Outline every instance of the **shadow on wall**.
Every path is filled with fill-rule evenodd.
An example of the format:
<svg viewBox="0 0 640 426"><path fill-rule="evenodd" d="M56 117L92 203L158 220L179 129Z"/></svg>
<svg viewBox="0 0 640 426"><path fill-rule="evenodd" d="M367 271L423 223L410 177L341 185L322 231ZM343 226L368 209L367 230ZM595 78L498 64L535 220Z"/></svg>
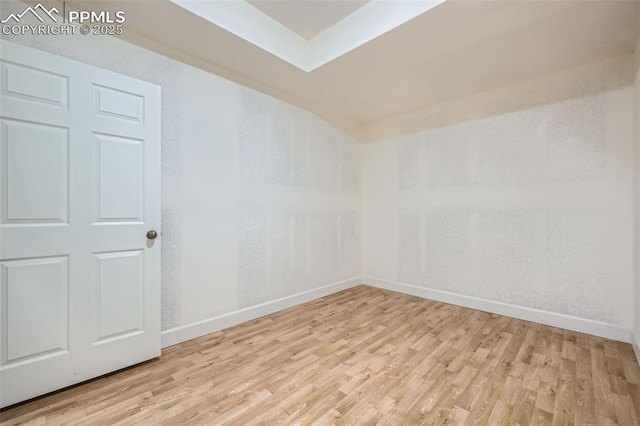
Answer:
<svg viewBox="0 0 640 426"><path fill-rule="evenodd" d="M377 141L399 136L411 134L445 126L450 126L474 120L513 112L530 110L541 106L554 104L580 97L605 93L606 91L627 87L633 84L633 75L629 68L630 55L615 58L507 86L494 90L455 100L426 109L394 117L374 123L367 127L364 139L368 141Z"/></svg>

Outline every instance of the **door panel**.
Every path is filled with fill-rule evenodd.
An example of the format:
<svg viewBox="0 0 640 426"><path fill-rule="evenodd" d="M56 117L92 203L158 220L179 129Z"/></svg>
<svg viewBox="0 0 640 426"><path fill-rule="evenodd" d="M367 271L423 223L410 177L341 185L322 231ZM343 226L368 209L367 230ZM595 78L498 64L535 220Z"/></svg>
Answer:
<svg viewBox="0 0 640 426"><path fill-rule="evenodd" d="M160 239L146 240L146 232L152 228L160 233L160 90L157 86L8 42L0 40L0 191L2 208L0 226L0 310L0 406L5 406L155 357L160 354Z"/></svg>
<svg viewBox="0 0 640 426"><path fill-rule="evenodd" d="M3 65L6 77L2 92L3 96L21 98L34 102L47 104L61 107L67 110L68 102L68 77L39 69L21 65L14 63L5 62Z"/></svg>
<svg viewBox="0 0 640 426"><path fill-rule="evenodd" d="M96 254L98 274L98 322L99 326L98 341L103 341L115 337L125 336L143 331L144 309L143 303L144 289L144 250L134 250L132 251L105 253Z"/></svg>
<svg viewBox="0 0 640 426"><path fill-rule="evenodd" d="M6 313L6 326L3 330L6 353L2 354L3 365L67 351L68 347L68 290L69 286L68 257L63 257L27 259L2 262L3 287L2 299L7 305L2 307Z"/></svg>
<svg viewBox="0 0 640 426"><path fill-rule="evenodd" d="M134 93L130 93L111 87L107 87L99 85L94 85L94 88L97 101L97 114L117 119L133 121L139 123L143 123L144 105L144 97L138 95Z"/></svg>
<svg viewBox="0 0 640 426"><path fill-rule="evenodd" d="M4 119L0 123L2 135L2 149L5 173L3 177L6 203L3 223L68 223L68 176L68 129L53 126L14 120Z"/></svg>
<svg viewBox="0 0 640 426"><path fill-rule="evenodd" d="M96 141L97 163L97 187L99 204L98 209L97 222L128 221L143 222L143 208L144 202L143 195L143 176L144 168L143 155L144 151L143 140L118 137L107 135L95 134Z"/></svg>

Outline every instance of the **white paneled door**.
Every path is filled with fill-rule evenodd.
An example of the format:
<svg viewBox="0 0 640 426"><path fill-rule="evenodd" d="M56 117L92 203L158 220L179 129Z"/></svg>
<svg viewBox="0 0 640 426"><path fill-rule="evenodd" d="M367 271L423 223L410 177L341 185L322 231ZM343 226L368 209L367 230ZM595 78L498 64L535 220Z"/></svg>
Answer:
<svg viewBox="0 0 640 426"><path fill-rule="evenodd" d="M160 232L160 87L2 40L0 44L0 184L1 206L0 239L0 403L3 407L155 357L160 355L160 237L154 239L153 231Z"/></svg>

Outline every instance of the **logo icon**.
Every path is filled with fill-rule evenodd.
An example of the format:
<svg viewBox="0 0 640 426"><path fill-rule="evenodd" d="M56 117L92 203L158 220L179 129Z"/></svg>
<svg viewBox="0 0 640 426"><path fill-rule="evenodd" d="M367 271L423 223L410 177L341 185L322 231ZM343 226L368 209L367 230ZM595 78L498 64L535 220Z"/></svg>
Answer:
<svg viewBox="0 0 640 426"><path fill-rule="evenodd" d="M59 11L55 6L50 9L45 8L40 2L34 7L29 6L22 12L18 14L11 13L4 19L0 23L5 24L12 20L16 21L14 23L19 23L22 18L28 13L30 13L38 19L42 23L44 23L44 20L41 14L48 16L54 23L58 22L57 18L53 15L54 12L59 15Z"/></svg>

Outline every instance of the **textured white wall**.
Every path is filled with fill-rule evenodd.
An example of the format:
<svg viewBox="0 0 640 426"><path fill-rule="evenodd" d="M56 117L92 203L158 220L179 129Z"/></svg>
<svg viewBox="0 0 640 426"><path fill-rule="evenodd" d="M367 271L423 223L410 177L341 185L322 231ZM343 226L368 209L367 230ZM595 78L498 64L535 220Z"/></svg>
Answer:
<svg viewBox="0 0 640 426"><path fill-rule="evenodd" d="M640 336L640 287L634 305L633 196L633 74L630 58L621 58L465 99L413 116L403 126L435 129L362 147L309 113L178 62L110 37L76 36L5 37L6 39L162 85L162 174L163 191L162 316L164 330L358 275L360 271L360 200L364 210L364 274L376 278L399 281L609 322L631 328L636 315L636 335ZM375 129L378 135L402 131L396 124L382 123ZM24 9L21 3L0 2L1 14ZM359 195L359 159L363 159L365 191ZM635 96L640 105L640 76L636 72Z"/></svg>
<svg viewBox="0 0 640 426"><path fill-rule="evenodd" d="M3 37L9 40L157 84L162 88L162 325L165 330L360 275L359 232L359 144L312 114L205 72L110 37L77 35L73 36ZM21 3L1 2L2 16L25 8Z"/></svg>
<svg viewBox="0 0 640 426"><path fill-rule="evenodd" d="M533 99L519 98L519 109L366 145L363 149L363 267L365 276L443 290L476 297L611 323L631 329L634 319L634 235L628 231L634 227L634 111L632 57L624 57L549 77L557 81L550 86L565 87L567 96L555 92L541 93L542 87L549 87L549 78L503 89L501 96L532 93Z"/></svg>
<svg viewBox="0 0 640 426"><path fill-rule="evenodd" d="M636 239L636 292L635 315L635 325L634 332L636 340L637 349L640 350L640 35L639 35L635 51L635 99L636 147ZM640 12L638 15L639 28L640 26ZM638 353L639 359L640 362L640 353Z"/></svg>

